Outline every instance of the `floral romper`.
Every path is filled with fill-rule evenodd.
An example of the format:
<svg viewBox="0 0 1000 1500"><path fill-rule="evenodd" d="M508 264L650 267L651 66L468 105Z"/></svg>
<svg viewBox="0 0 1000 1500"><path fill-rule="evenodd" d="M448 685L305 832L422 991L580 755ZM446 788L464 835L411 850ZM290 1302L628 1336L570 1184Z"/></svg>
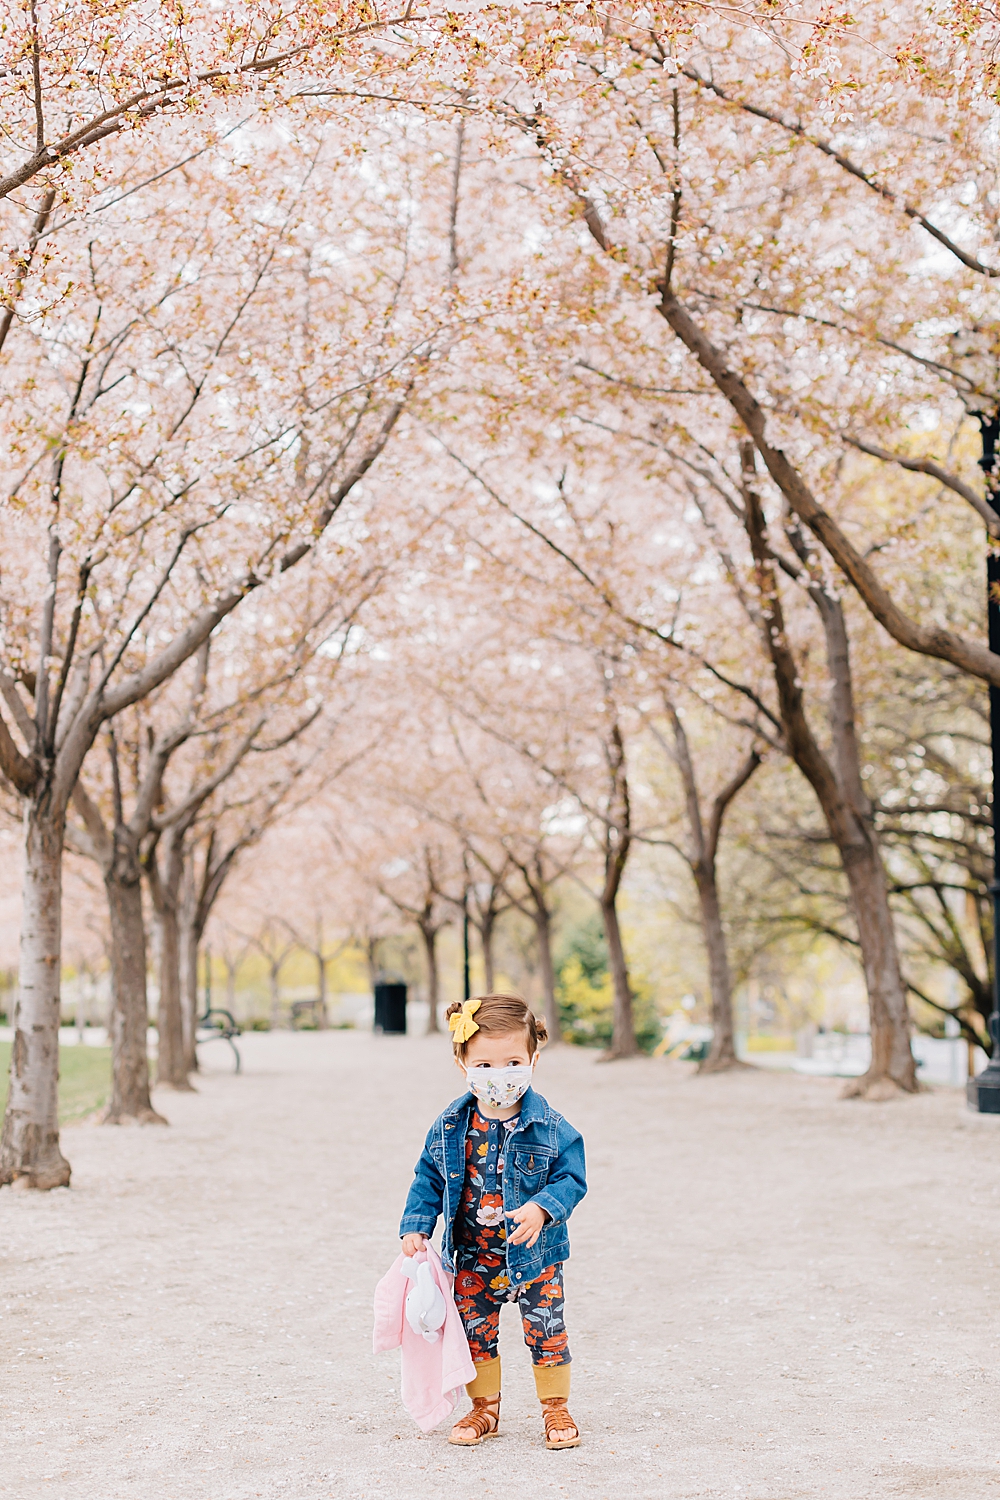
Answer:
<svg viewBox="0 0 1000 1500"><path fill-rule="evenodd" d="M547 1266L530 1284L514 1289L506 1272L506 1232L502 1193L503 1158L508 1138L508 1126L517 1120L501 1121L484 1118L473 1106L466 1137L466 1169L462 1195L455 1225L456 1259L455 1301L462 1317L473 1361L480 1364L497 1357L500 1309L504 1302L518 1300L525 1340L535 1365L547 1366L567 1364L571 1359L565 1326L562 1264Z"/></svg>

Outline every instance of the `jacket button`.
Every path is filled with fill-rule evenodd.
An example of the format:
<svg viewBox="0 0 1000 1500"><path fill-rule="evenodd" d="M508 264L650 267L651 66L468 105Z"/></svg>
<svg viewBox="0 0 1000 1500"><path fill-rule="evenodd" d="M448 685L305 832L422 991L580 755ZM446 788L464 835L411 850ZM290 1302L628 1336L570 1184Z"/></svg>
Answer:
<svg viewBox="0 0 1000 1500"><path fill-rule="evenodd" d="M516 1281L517 1280L521 1280L522 1278L522 1273L518 1272L515 1276Z"/></svg>
<svg viewBox="0 0 1000 1500"><path fill-rule="evenodd" d="M458 1174L456 1173L451 1173L450 1175L452 1179L453 1179L457 1178Z"/></svg>

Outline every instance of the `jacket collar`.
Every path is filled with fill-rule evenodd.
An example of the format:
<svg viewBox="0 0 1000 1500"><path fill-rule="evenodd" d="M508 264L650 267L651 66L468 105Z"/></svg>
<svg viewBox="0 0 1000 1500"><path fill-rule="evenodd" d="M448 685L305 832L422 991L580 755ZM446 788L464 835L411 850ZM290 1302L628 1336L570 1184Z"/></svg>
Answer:
<svg viewBox="0 0 1000 1500"><path fill-rule="evenodd" d="M530 1086L523 1097L519 1116L513 1117L518 1125L523 1126L533 1123L543 1122L549 1115L549 1106L543 1097ZM455 1119L468 1109L476 1100L470 1089L450 1104L443 1112L447 1118Z"/></svg>
<svg viewBox="0 0 1000 1500"><path fill-rule="evenodd" d="M547 1101L530 1086L523 1097L520 1118L523 1124L538 1123L546 1120L550 1112Z"/></svg>

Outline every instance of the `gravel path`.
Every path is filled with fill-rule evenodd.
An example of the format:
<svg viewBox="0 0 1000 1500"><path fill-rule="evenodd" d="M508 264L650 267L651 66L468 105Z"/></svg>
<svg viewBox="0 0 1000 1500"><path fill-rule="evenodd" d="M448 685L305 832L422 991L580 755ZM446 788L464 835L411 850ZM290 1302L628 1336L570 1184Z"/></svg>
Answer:
<svg viewBox="0 0 1000 1500"><path fill-rule="evenodd" d="M370 1355L371 1289L395 1254L399 1209L427 1123L458 1090L444 1041L339 1033L245 1037L245 1076L231 1076L223 1048L208 1049L198 1095L158 1095L170 1129L67 1128L63 1145L74 1166L73 1189L47 1195L0 1192L2 1344L0 1497L67 1500L376 1500L478 1500L482 1497L738 1497L749 1500L999 1497L996 1261L1000 1253L1000 1124L966 1115L959 1095L945 1090L891 1106L837 1102L835 1082L766 1073L694 1080L683 1067L646 1060L602 1066L588 1053L567 1048L544 1056L539 1086L586 1134L592 1192L574 1218L566 1307L575 1357L573 1410L585 1434L578 1451L546 1453L515 1310L505 1309L504 1439L466 1452L448 1446L446 1427L422 1437L398 1404L396 1355Z"/></svg>

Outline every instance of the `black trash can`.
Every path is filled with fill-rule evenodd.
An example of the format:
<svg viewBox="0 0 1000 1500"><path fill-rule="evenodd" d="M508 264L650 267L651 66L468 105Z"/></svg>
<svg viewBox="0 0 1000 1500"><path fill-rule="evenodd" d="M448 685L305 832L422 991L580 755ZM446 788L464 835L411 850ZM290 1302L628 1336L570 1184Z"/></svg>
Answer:
<svg viewBox="0 0 1000 1500"><path fill-rule="evenodd" d="M374 988L374 1031L389 1034L405 1034L407 1029L406 1020L407 985L403 983L378 982Z"/></svg>

